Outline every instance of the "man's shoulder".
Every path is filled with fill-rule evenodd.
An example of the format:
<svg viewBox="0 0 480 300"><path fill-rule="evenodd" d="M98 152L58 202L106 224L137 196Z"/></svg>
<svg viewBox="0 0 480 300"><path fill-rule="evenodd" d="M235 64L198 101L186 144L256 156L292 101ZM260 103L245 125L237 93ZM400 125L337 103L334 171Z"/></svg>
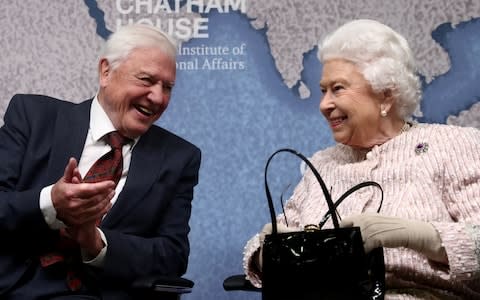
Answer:
<svg viewBox="0 0 480 300"><path fill-rule="evenodd" d="M160 126L156 125L152 125L149 130L147 134L148 138L154 139L162 142L162 144L167 144L171 146L176 149L182 148L197 152L201 152L199 148L191 142L180 136Z"/></svg>
<svg viewBox="0 0 480 300"><path fill-rule="evenodd" d="M58 99L49 96L32 94L18 94L13 96L7 108L3 117L5 124L17 124L22 123L26 126L32 126L37 127L41 124L42 129L50 126L52 128L56 126L59 118L65 121L61 124L67 124L68 122L74 120L70 117L77 115L87 115L91 104L91 99L78 104L71 102Z"/></svg>
<svg viewBox="0 0 480 300"><path fill-rule="evenodd" d="M49 110L47 109L75 106L92 100L86 100L79 103L63 100L49 96L45 95L35 94L15 94L12 98L8 106L23 106L27 109L33 109L37 110L38 109L43 110L41 109Z"/></svg>

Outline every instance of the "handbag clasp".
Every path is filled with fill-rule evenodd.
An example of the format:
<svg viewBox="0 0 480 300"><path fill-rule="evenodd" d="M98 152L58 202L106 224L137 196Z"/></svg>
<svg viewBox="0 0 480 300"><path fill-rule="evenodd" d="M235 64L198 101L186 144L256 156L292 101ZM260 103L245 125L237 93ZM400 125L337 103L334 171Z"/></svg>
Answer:
<svg viewBox="0 0 480 300"><path fill-rule="evenodd" d="M320 227L318 225L314 224L308 224L304 226L304 231L306 232L310 232L319 231L320 229Z"/></svg>

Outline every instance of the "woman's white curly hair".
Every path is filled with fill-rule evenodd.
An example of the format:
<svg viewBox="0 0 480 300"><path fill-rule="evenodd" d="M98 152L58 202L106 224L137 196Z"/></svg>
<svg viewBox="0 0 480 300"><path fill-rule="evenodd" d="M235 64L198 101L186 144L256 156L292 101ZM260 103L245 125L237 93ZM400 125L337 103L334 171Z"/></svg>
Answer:
<svg viewBox="0 0 480 300"><path fill-rule="evenodd" d="M356 65L364 77L370 84L375 92L390 90L395 98L398 117L409 121L420 103L421 97L421 87L413 55L406 39L391 28L377 21L362 19L348 22L326 37L319 47L319 58L321 63L334 59L340 58L350 61Z"/></svg>

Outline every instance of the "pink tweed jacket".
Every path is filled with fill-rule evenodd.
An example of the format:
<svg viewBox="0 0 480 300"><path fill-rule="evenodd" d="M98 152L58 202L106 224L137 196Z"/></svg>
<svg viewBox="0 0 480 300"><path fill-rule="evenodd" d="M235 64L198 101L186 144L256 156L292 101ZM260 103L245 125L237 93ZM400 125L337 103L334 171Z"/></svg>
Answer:
<svg viewBox="0 0 480 300"><path fill-rule="evenodd" d="M430 222L439 232L449 260L449 266L443 265L430 261L423 255L406 248L384 249L386 269L387 291L386 299L480 299L480 133L478 129L435 124L415 124L412 128L383 144L368 151L355 150L347 146L340 144L315 153L311 159L328 187L332 186L332 198L336 199L344 192L354 185L363 181L372 180L380 183L384 191L384 201L381 214L385 215ZM323 194L311 171L307 171L284 208L290 226L301 228L307 224L317 224L327 210ZM364 212L374 212L379 204L379 191L373 187L368 187L353 194L342 203L338 210L341 217ZM261 277L252 266L252 256L260 246L258 233L248 241L244 250L244 269L248 279L257 287L261 287ZM284 222L283 215L279 215L278 222ZM327 222L326 227L333 226Z"/></svg>

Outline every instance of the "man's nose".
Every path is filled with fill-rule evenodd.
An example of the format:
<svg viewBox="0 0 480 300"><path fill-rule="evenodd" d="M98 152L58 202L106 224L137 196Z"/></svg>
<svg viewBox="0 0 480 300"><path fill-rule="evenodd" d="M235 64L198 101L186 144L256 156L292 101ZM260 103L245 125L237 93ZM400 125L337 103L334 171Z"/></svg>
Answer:
<svg viewBox="0 0 480 300"><path fill-rule="evenodd" d="M150 87L149 99L153 102L157 103L161 103L163 102L164 94L163 84L160 82L155 84Z"/></svg>

